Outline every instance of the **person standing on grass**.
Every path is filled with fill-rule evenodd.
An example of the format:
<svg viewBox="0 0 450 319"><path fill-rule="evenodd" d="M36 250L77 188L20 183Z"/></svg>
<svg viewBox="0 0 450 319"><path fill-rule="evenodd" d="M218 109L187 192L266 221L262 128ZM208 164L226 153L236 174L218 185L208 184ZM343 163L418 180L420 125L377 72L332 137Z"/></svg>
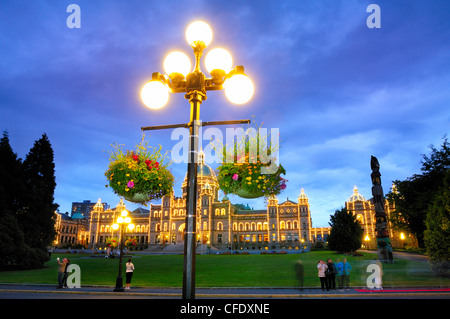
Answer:
<svg viewBox="0 0 450 319"><path fill-rule="evenodd" d="M299 290L303 290L304 271L304 269L303 264L301 260L298 260L295 265L295 271L299 286Z"/></svg>
<svg viewBox="0 0 450 319"><path fill-rule="evenodd" d="M336 264L335 264L337 272L336 274L336 278L338 285L339 289L342 290L343 288L343 276L342 278L343 272L343 262L340 262L340 260L338 257Z"/></svg>
<svg viewBox="0 0 450 319"><path fill-rule="evenodd" d="M350 276L350 272L352 268L350 264L348 263L346 258L344 258L342 265L342 276L343 288L348 290L349 288Z"/></svg>
<svg viewBox="0 0 450 319"><path fill-rule="evenodd" d="M133 274L134 268L135 270L134 265L131 261L131 259L128 259L128 262L126 264L126 288L124 289L130 289L131 279Z"/></svg>
<svg viewBox="0 0 450 319"><path fill-rule="evenodd" d="M67 279L69 275L68 272L68 268L70 264L70 259L66 258L64 258L65 264L66 264L65 266L63 282L63 288L67 288L68 287L67 284Z"/></svg>
<svg viewBox="0 0 450 319"><path fill-rule="evenodd" d="M327 290L336 289L335 277L336 273L336 268L330 257L327 261L327 266L326 277L328 285L327 286Z"/></svg>
<svg viewBox="0 0 450 319"><path fill-rule="evenodd" d="M65 271L66 267L66 259L65 259L61 262L59 257L57 258L58 272L58 284L57 288L63 288L64 276Z"/></svg>
<svg viewBox="0 0 450 319"><path fill-rule="evenodd" d="M325 273L327 269L327 265L321 260L319 260L317 265L318 271L318 278L319 276L322 291L324 291L326 286L328 289Z"/></svg>

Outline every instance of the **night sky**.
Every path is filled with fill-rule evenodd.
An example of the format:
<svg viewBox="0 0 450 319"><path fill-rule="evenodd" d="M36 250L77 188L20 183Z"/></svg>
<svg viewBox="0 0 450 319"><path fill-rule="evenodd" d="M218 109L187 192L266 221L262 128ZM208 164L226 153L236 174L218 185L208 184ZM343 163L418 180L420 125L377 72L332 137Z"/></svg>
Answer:
<svg viewBox="0 0 450 319"><path fill-rule="evenodd" d="M446 0L300 1L219 1L213 0L197 1L103 0L13 1L1 0L0 5L0 129L8 131L12 148L23 159L36 140L47 133L55 153L56 179L55 201L63 212L70 211L72 202L102 199L114 208L120 199L106 185L104 173L109 163L108 153L111 143L125 144L128 149L141 141L141 126L186 123L189 119L189 104L182 94L173 94L165 108L156 111L147 108L140 100L140 89L151 77L152 72L163 72L163 58L173 50L184 51L194 61L192 51L185 39L185 29L194 20L204 20L213 28L213 41L207 49L223 46L232 54L234 65L244 65L255 86L255 95L249 103L242 105L230 104L223 91L210 92L201 109L201 119L205 121L255 118L256 122L268 128L279 128L281 140L280 161L287 170L288 188L278 197L280 203L288 199L296 201L302 187L309 198L314 227L328 226L329 218L352 195L355 184L366 199L371 198L370 155L376 156L380 163L384 192L388 193L393 180L406 178L420 172L421 154L429 154L431 144L439 148L450 126L450 2ZM170 140L171 130L146 132L146 139L168 151L179 141ZM368 28L366 21L371 13L365 11L372 2L380 6L381 28ZM185 176L187 163L171 165L176 178L175 195L181 197L181 183ZM68 28L69 4L77 4L81 10L80 28ZM230 196L232 203L244 203L258 210L265 207L264 199L250 200ZM137 204L127 203L129 209L137 208Z"/></svg>

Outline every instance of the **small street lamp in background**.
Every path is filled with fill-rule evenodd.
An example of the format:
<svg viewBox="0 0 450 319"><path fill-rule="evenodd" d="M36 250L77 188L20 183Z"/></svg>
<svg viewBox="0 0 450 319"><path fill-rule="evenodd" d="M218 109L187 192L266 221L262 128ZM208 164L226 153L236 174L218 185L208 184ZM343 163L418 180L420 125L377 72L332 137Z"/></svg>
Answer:
<svg viewBox="0 0 450 319"><path fill-rule="evenodd" d="M123 198L119 203L116 208L116 210L121 212L119 217L117 217L116 223L112 225L113 230L117 230L120 229L120 246L119 267L118 276L116 280L116 286L113 291L120 292L124 291L123 285L122 268L123 253L124 237L124 229L126 226L130 230L134 229L135 225L131 223L131 218L127 216L129 212L125 209L125 205L123 202Z"/></svg>

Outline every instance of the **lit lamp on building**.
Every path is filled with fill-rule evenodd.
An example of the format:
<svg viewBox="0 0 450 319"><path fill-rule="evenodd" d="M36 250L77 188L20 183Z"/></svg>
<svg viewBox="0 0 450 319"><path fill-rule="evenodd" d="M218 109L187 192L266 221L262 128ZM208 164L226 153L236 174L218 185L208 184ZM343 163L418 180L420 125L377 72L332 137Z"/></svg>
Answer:
<svg viewBox="0 0 450 319"><path fill-rule="evenodd" d="M400 233L400 238L402 242L404 249L405 251L406 249L406 247L405 236L403 232Z"/></svg>
<svg viewBox="0 0 450 319"><path fill-rule="evenodd" d="M116 280L116 286L113 290L119 292L124 291L123 285L122 268L123 253L124 237L124 228L127 227L130 231L134 229L135 225L131 223L131 218L127 216L128 214L127 210L123 209L121 212L121 215L117 218L117 222L116 223L112 225L113 230L117 230L120 229L120 248L119 265L119 269L118 276Z"/></svg>
<svg viewBox="0 0 450 319"><path fill-rule="evenodd" d="M366 235L364 239L366 243L366 247L369 251L370 247L369 249L369 243L370 239L368 235Z"/></svg>
<svg viewBox="0 0 450 319"><path fill-rule="evenodd" d="M141 96L143 103L151 109L159 109L168 103L170 93L183 93L190 104L190 122L186 125L190 131L187 176L188 181L186 203L187 209L185 233L183 283L183 299L195 299L195 265L196 225L197 183L198 145L199 126L206 123L200 123L200 105L207 99L206 91L215 91L224 89L227 97L233 104L242 104L248 102L253 95L254 91L253 83L244 72L244 66L233 67L231 55L225 50L221 48L210 50L207 54L205 60L205 66L211 77L207 78L200 68L200 60L204 51L212 41L213 34L209 25L201 21L196 21L189 25L186 31L186 40L193 50L195 59L193 71L189 57L181 51L171 52L164 60L165 75L158 72L152 74L152 79L142 87ZM220 124L239 124L238 121L224 121ZM174 125L163 128L177 127ZM152 128L141 128L147 130ZM239 123L248 123L248 121Z"/></svg>

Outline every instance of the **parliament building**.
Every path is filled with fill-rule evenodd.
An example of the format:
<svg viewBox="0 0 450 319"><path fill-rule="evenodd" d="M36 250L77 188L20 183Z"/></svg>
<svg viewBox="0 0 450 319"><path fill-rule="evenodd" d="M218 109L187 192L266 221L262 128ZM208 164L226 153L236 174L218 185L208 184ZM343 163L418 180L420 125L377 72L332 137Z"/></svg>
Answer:
<svg viewBox="0 0 450 319"><path fill-rule="evenodd" d="M247 206L231 203L228 197L219 198L219 188L215 171L202 160L198 165L198 198L196 222L197 243L211 249L223 251L253 251L298 250L320 241L326 241L331 227L313 228L308 198L302 188L296 201L288 199L280 203L276 196L268 197L266 208L261 210L254 210ZM129 213L135 228L131 231L126 229L125 238L136 238L138 242L137 248L158 251L176 249L182 251L185 229L187 179L182 184L182 197L164 196L159 204L150 204L147 209L141 207ZM123 203L122 198L116 208L111 208L99 199L83 222L83 228L77 233L78 239L72 241L92 249L104 249L108 238L119 237L119 232L112 229L112 225L120 214ZM375 223L373 203L360 195L355 186L354 193L345 204L347 209L355 213L364 230L366 245L375 245ZM394 209L386 203L387 214Z"/></svg>

